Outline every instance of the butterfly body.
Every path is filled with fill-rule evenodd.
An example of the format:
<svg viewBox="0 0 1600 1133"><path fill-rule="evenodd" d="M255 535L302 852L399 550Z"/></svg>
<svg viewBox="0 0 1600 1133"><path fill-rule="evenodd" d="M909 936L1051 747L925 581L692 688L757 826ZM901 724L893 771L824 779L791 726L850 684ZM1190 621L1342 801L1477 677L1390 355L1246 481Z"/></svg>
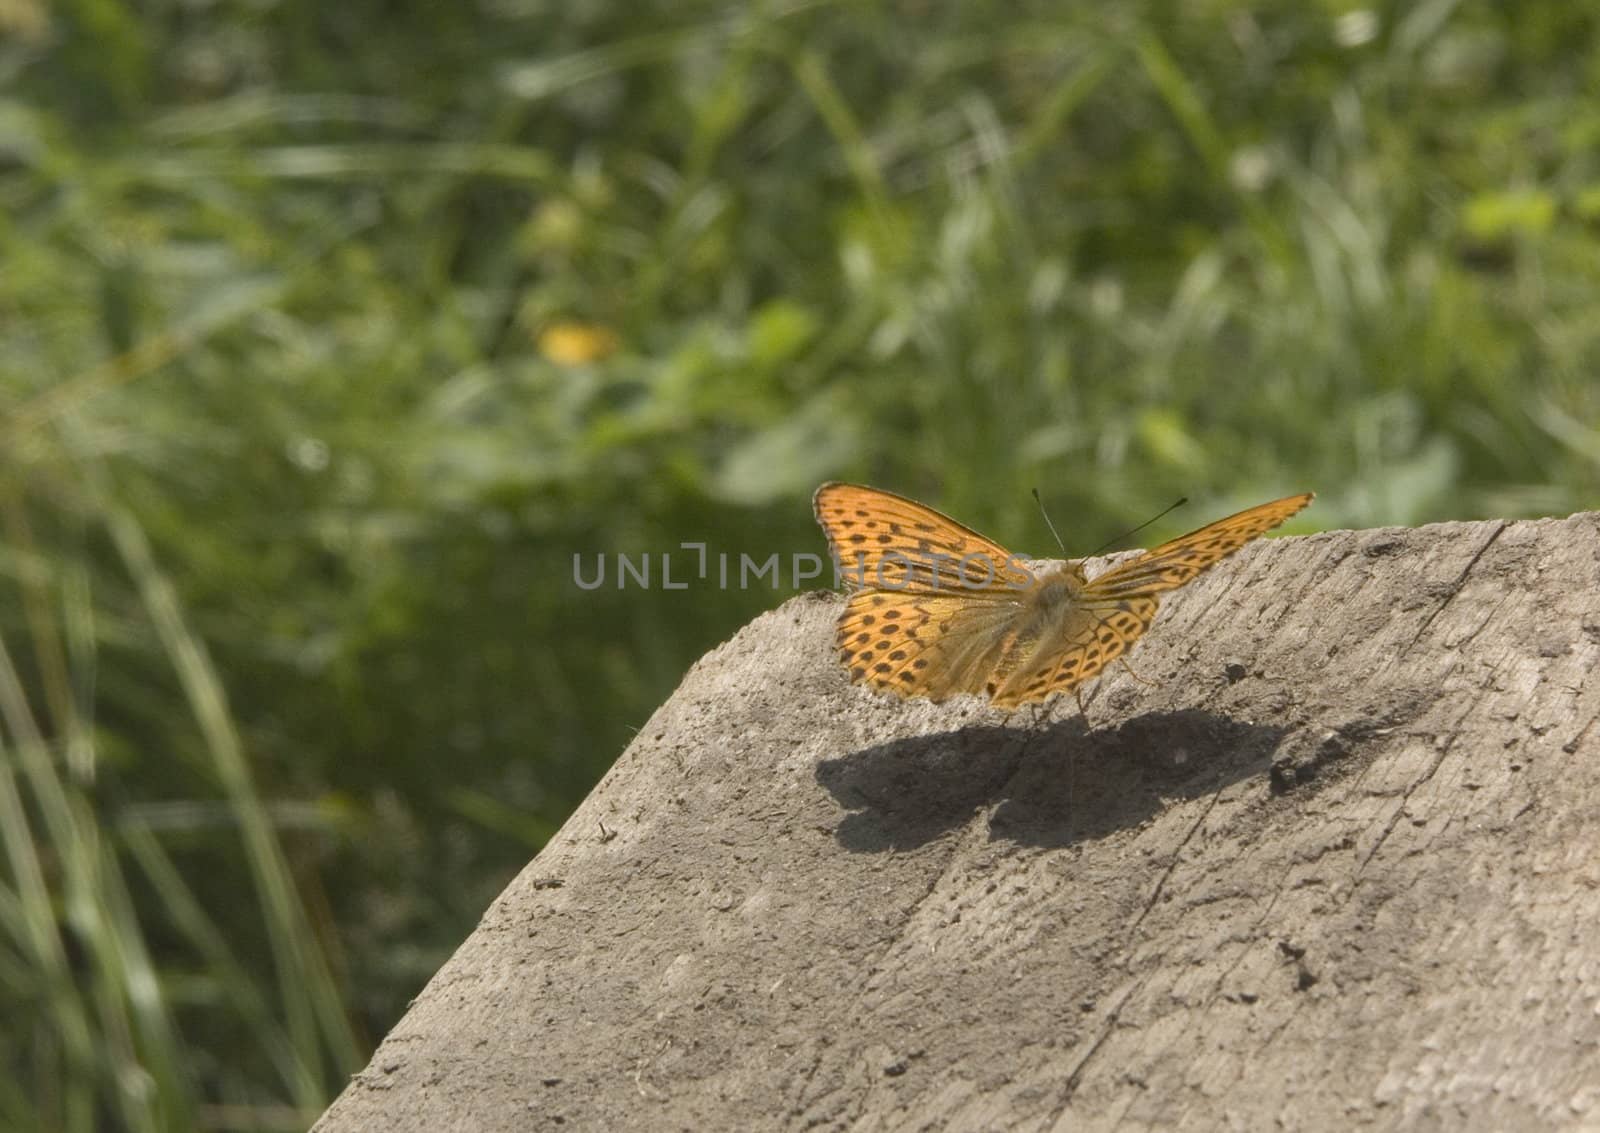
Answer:
<svg viewBox="0 0 1600 1133"><path fill-rule="evenodd" d="M959 692L985 696L997 707L1013 707L1073 689L1125 653L1151 625L1159 605L1154 594L1177 587L1309 504L1310 493L1264 504L1202 528L1088 579L1081 561L1034 565L930 508L901 496L864 486L830 482L817 491L814 509L852 591L836 627L836 647L853 681L904 696L940 700Z"/></svg>
<svg viewBox="0 0 1600 1133"><path fill-rule="evenodd" d="M1082 601L1087 579L1080 563L1071 562L1048 567L1036 576L1035 583L1025 593L1024 603L1032 615L1047 618Z"/></svg>

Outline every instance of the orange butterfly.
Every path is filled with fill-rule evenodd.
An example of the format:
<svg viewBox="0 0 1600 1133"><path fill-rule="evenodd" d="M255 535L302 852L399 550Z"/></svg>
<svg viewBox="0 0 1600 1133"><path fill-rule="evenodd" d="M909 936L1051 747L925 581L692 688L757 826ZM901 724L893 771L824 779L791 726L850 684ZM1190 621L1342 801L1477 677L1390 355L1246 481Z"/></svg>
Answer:
<svg viewBox="0 0 1600 1133"><path fill-rule="evenodd" d="M1184 585L1206 569L1302 510L1315 497L1310 492L1259 505L1201 528L1088 579L1080 559L1035 571L997 544L927 506L883 490L832 481L817 490L813 504L833 556L854 588L838 621L834 643L853 681L902 695L942 700L955 693L983 694L997 707L1012 707L1074 689L1127 651L1150 626L1159 607L1155 595Z"/></svg>

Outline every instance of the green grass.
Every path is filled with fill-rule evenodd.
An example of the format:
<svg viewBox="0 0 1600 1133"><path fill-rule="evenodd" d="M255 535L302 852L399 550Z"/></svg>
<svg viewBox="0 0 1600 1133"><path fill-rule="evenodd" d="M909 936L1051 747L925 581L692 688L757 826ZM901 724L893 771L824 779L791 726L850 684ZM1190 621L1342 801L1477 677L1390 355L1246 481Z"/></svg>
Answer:
<svg viewBox="0 0 1600 1133"><path fill-rule="evenodd" d="M23 1128L300 1128L328 1100L512 874L544 843L694 659L785 592L576 589L572 554L667 552L690 540L733 555L821 551L807 496L826 477L857 478L928 500L1020 550L1051 549L1028 490L1038 485L1073 552L1087 551L1183 494L1196 502L1145 534L1152 541L1280 493L1319 492L1294 529L1562 513L1594 506L1600 486L1600 325L1591 315L1600 272L1600 113L1590 95L1599 19L1583 5L1304 5L787 3L433 7L278 5L270 22L242 9L189 14L110 3L11 10L0 137L0 1126ZM586 363L561 361L550 332L579 323L617 344Z"/></svg>

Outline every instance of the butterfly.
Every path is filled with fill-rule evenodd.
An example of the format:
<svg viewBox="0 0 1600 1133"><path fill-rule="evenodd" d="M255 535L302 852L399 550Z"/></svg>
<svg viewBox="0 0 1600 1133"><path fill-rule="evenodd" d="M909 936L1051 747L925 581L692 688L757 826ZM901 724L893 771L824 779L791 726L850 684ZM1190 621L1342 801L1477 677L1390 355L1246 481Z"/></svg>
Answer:
<svg viewBox="0 0 1600 1133"><path fill-rule="evenodd" d="M1315 494L1303 493L1252 507L1145 552L1088 579L1081 560L1038 567L932 508L888 491L832 481L817 489L813 506L841 574L852 591L837 622L835 640L839 659L855 682L903 696L942 700L956 692L983 695L997 707L1011 708L1076 688L1126 652L1153 623L1160 593L1175 589L1308 506Z"/></svg>

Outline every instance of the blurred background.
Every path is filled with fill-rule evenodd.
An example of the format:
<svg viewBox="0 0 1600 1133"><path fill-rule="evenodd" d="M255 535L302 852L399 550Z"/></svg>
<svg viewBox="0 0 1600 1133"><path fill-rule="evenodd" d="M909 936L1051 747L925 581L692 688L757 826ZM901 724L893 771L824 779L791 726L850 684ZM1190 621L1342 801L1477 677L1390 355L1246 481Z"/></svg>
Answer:
<svg viewBox="0 0 1600 1133"><path fill-rule="evenodd" d="M1021 550L1052 550L1027 489L1037 484L1074 553L1084 553L1185 493L1195 502L1139 538L1146 545L1275 495L1314 488L1319 500L1290 530L1569 513L1599 499L1600 6L1590 3L1095 0L1091 3L491 0L452 4L0 0L0 1127L22 1129L302 1129L327 1103L511 876L537 852L697 657L793 589L578 589L572 555L660 554L690 540L733 553L823 552L808 496L823 478L854 478L922 498Z"/></svg>

